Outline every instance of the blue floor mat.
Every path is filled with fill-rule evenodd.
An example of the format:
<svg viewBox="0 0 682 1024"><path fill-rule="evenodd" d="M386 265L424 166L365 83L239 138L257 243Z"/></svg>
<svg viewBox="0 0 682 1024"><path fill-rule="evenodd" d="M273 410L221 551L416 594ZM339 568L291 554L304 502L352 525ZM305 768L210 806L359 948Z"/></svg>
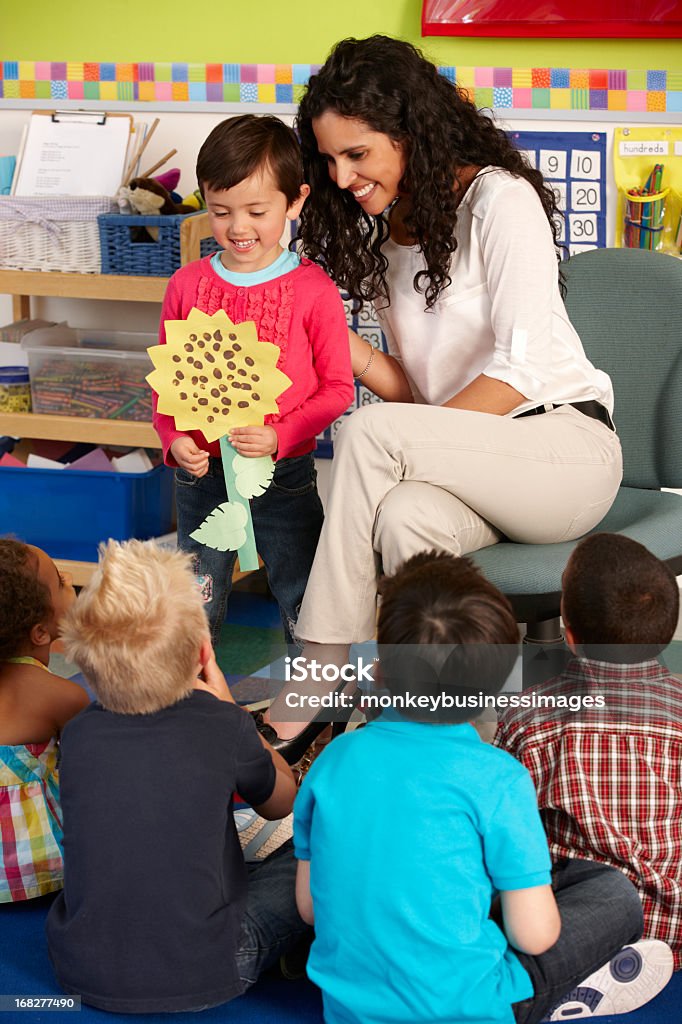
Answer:
<svg viewBox="0 0 682 1024"><path fill-rule="evenodd" d="M199 1021L209 1024L307 1024L322 1024L322 1008L319 990L307 980L287 981L273 974L262 977L254 987L238 999L201 1013L146 1014L142 1015L108 1013L84 1006L79 1012L29 1010L5 1011L5 1005L0 1005L0 1021L5 1024L23 1021L27 1024L57 1024L61 1021L77 1024L103 1024L140 1021L149 1024L195 1024ZM48 958L44 930L44 923L52 896L19 904L3 904L0 910L0 996L64 996L54 979Z"/></svg>
<svg viewBox="0 0 682 1024"><path fill-rule="evenodd" d="M203 1022L214 1024L322 1024L322 1008L319 990L306 980L292 982L267 974L244 995L233 1001L197 1015L193 1013L137 1015L110 1014L84 1006L79 1013L35 1011L0 1012L2 1024L23 1021L27 1024L70 1022L74 1024L105 1024L116 1021L127 1022L140 1021L149 1024L185 1024ZM63 996L54 980L48 959L44 934L44 922L52 896L26 903L4 905L0 910L0 996ZM682 1018L682 972L678 972L664 991L643 1008L626 1015L595 1018L602 1024L677 1024Z"/></svg>

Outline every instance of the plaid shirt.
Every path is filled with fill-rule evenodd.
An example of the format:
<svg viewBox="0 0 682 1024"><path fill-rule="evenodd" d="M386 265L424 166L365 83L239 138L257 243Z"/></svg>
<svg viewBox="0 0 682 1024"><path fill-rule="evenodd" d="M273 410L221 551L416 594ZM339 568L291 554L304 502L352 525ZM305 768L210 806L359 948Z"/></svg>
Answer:
<svg viewBox="0 0 682 1024"><path fill-rule="evenodd" d="M682 968L682 683L654 661L633 665L620 665L574 658L563 675L524 694L602 696L606 702L604 710L556 711L523 709L507 712L501 719L494 742L514 755L530 772L537 788L538 800L553 859L581 858L611 865L629 876L641 895L645 921L645 937L663 940L673 948L676 969Z"/></svg>
<svg viewBox="0 0 682 1024"><path fill-rule="evenodd" d="M0 904L34 898L61 889L63 880L62 843L62 823L57 774L57 741L53 738L47 743L19 745L0 745Z"/></svg>

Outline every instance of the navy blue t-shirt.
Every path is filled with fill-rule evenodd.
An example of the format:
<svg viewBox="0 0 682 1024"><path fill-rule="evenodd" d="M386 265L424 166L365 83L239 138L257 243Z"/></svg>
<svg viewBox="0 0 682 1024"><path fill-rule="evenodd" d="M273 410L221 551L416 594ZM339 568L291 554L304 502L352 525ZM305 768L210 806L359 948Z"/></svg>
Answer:
<svg viewBox="0 0 682 1024"><path fill-rule="evenodd" d="M109 1011L134 1013L190 1010L227 1001L243 991L235 961L246 897L247 874L233 818L232 795L235 791L255 806L272 796L276 771L250 716L243 709L196 690L188 698L149 716L115 714L94 703L66 726L61 743L60 789L64 821L64 888L51 907L47 923L49 951L57 979L66 992L81 994L84 1002Z"/></svg>

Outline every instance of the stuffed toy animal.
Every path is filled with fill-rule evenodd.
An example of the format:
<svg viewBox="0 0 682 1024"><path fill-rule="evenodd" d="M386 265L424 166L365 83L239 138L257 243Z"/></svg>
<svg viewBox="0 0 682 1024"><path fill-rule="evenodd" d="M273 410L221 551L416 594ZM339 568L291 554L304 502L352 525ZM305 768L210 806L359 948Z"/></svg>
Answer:
<svg viewBox="0 0 682 1024"><path fill-rule="evenodd" d="M139 177L133 179L128 186L120 187L117 198L121 212L145 216L176 215L196 212L196 208L188 204L177 202L159 178ZM140 225L131 229L131 241L138 243L158 240L158 228ZM160 177L172 182L168 177L171 171ZM176 184L179 177L179 171L174 178Z"/></svg>
<svg viewBox="0 0 682 1024"><path fill-rule="evenodd" d="M175 215L194 212L193 207L184 203L175 202L166 188L155 178L133 178L128 187L128 200L135 213L142 215Z"/></svg>

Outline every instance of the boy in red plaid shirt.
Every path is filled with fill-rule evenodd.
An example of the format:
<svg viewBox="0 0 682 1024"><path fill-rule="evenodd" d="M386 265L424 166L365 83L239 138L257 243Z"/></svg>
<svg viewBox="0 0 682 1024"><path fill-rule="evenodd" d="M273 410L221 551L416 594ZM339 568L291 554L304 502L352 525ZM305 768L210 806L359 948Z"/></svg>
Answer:
<svg viewBox="0 0 682 1024"><path fill-rule="evenodd" d="M604 533L587 536L575 549L563 574L562 614L567 645L576 656L559 677L522 695L534 704L539 694L550 700L543 710L534 705L505 713L493 742L516 756L532 774L554 864L575 858L613 866L629 876L641 895L645 920L644 939L661 941L636 943L645 959L655 950L661 962L667 956L662 942L672 948L675 968L682 968L682 682L659 664L656 657L670 643L679 617L679 592L673 572L642 545L622 535Z"/></svg>

